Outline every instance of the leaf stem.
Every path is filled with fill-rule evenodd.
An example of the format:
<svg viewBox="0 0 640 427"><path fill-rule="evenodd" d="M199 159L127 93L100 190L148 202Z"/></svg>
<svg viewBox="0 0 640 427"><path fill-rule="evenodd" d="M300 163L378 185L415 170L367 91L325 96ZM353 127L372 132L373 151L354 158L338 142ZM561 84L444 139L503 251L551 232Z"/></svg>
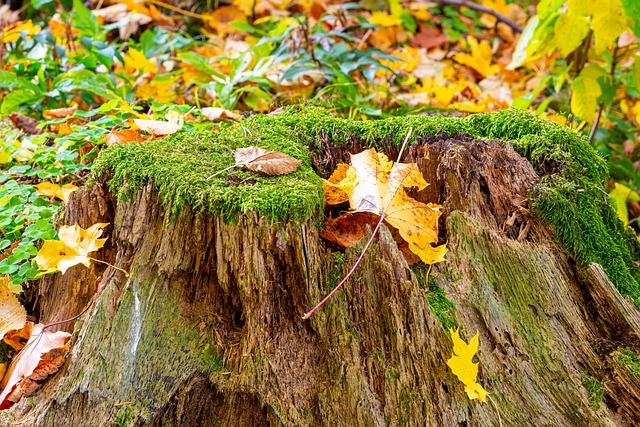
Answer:
<svg viewBox="0 0 640 427"><path fill-rule="evenodd" d="M502 427L503 426L501 418L501 415L498 407L494 400L491 398L490 394L487 394L487 396L495 408L498 416L499 426L500 427Z"/></svg>
<svg viewBox="0 0 640 427"><path fill-rule="evenodd" d="M396 161L396 163L400 163L401 158L404 150L411 135L413 130L413 127L410 127L405 137Z"/></svg>
<svg viewBox="0 0 640 427"><path fill-rule="evenodd" d="M370 238L365 247L349 272L337 286L319 303L303 316L304 320L308 319L311 315L333 296L346 282L354 272L362 260L366 252L372 243L374 238L378 232L383 221L386 216L381 216L379 221Z"/></svg>
<svg viewBox="0 0 640 427"><path fill-rule="evenodd" d="M237 166L239 165L235 164L223 169L208 177L207 179L210 179L220 174Z"/></svg>
<svg viewBox="0 0 640 427"><path fill-rule="evenodd" d="M125 270L121 268L115 266L105 261L100 260L90 257L87 258L95 262L105 264L111 267L124 273L125 275L125 277L130 277L130 273Z"/></svg>

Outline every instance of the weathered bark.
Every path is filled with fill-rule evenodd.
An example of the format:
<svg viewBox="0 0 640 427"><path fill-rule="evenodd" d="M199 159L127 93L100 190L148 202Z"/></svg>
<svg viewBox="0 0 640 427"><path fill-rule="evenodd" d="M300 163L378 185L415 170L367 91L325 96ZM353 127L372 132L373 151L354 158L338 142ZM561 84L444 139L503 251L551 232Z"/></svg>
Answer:
<svg viewBox="0 0 640 427"><path fill-rule="evenodd" d="M326 293L357 259L357 250L347 250L343 263L323 245L314 221L272 224L254 215L241 216L237 223L224 223L222 219L185 210L177 220L170 220L151 184L137 191L130 202L120 201L99 215L64 216L68 224L78 220L84 228L97 219L113 223L104 259L132 272L129 279L111 268L104 271L94 307L76 324L71 361L35 398L35 410L25 401L14 407L15 416L37 426L246 426L396 426L514 426L626 426L640 423L640 381L618 357L626 348L637 349L640 341L640 317L637 309L618 293L598 264L581 269L557 242L553 229L528 214L528 189L539 180L532 166L509 146L464 137L429 137L411 147L405 160L417 162L430 186L416 196L419 200L444 202L443 233L450 249L447 260L433 269L438 284L456 304L455 317L467 339L480 331L480 382L489 391L496 406L468 400L463 387L444 364L451 354L451 342L430 308L428 298L385 227L353 277L338 294L307 322L300 317ZM85 298L94 282L81 265L50 282L44 290L45 321L54 321L82 310L85 299L59 312L53 310L69 284ZM90 190L73 197L66 212L75 212L89 200L110 200L101 182ZM584 385L587 376L603 386L604 400L597 408ZM346 157L345 149L331 148L333 158Z"/></svg>

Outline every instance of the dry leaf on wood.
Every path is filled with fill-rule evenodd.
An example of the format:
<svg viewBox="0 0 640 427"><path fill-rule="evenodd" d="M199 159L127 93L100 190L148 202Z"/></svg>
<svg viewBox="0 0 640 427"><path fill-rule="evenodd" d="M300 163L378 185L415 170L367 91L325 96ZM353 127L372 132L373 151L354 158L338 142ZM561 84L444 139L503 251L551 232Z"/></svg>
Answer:
<svg viewBox="0 0 640 427"><path fill-rule="evenodd" d="M9 117L16 127L21 130L26 134L31 135L39 135L43 133L44 129L36 127L41 123L39 121L30 117L14 112L9 115Z"/></svg>
<svg viewBox="0 0 640 427"><path fill-rule="evenodd" d="M154 135L161 136L171 135L181 129L182 125L178 123L155 120L134 119L135 124L137 125L139 129L147 132Z"/></svg>
<svg viewBox="0 0 640 427"><path fill-rule="evenodd" d="M421 190L428 186L416 164L393 163L383 154L370 149L351 156L351 167L347 170L344 178L338 184L324 180L325 186L338 188L348 195L351 208L356 212L371 212L383 217L388 224L398 229L401 236L408 244L411 251L420 257L423 262L430 264L442 261L446 250L445 244L434 248L432 244L438 243L438 232L437 221L440 214L441 206L434 204L424 204L410 197L405 191L405 187L414 187Z"/></svg>
<svg viewBox="0 0 640 427"><path fill-rule="evenodd" d="M21 329L26 324L26 311L25 309L13 293L6 286L0 286L0 333L3 337L8 331Z"/></svg>
<svg viewBox="0 0 640 427"><path fill-rule="evenodd" d="M371 213L365 212L356 212L342 215L336 219L330 218L328 219L324 229L319 234L319 236L329 241L337 244L343 247L351 247L362 239L366 232L366 226L369 225L372 229L375 228L380 218Z"/></svg>
<svg viewBox="0 0 640 427"><path fill-rule="evenodd" d="M240 148L236 149L234 153L236 162L236 166L243 166L254 171L262 172L268 175L278 175L287 174L295 171L301 163L301 161L283 153L268 150L258 147L253 147Z"/></svg>
<svg viewBox="0 0 640 427"><path fill-rule="evenodd" d="M39 194L45 196L52 197L56 197L62 200L66 203L69 197L72 193L78 189L78 187L72 184L66 184L62 186L48 182L42 182L42 183L35 185Z"/></svg>
<svg viewBox="0 0 640 427"><path fill-rule="evenodd" d="M39 324L34 327L28 343L13 360L0 385L3 389L0 395L0 410L7 409L22 398L29 396L39 388L43 380L57 371L64 362L69 349L68 342L71 335L63 331L53 332L43 330L43 325Z"/></svg>
<svg viewBox="0 0 640 427"><path fill-rule="evenodd" d="M465 390L470 400L479 399L486 403L486 397L487 393L481 385L477 383L478 367L478 363L473 363L473 358L478 350L479 340L479 336L478 331L468 344L460 338L458 330L449 329L453 343L453 356L446 362L451 370L465 386Z"/></svg>
<svg viewBox="0 0 640 427"><path fill-rule="evenodd" d="M61 226L58 232L60 240L45 240L35 259L40 270L44 270L48 272L59 270L64 274L68 268L81 263L88 267L90 266L91 259L88 254L102 248L107 238L99 239L102 234L102 228L106 227L109 223L96 223L87 229L83 229L76 224L73 226Z"/></svg>
<svg viewBox="0 0 640 427"><path fill-rule="evenodd" d="M3 340L7 345L11 346L14 350L18 351L22 349L30 338L31 337L34 324L33 322L26 322L23 327L6 332L3 338Z"/></svg>

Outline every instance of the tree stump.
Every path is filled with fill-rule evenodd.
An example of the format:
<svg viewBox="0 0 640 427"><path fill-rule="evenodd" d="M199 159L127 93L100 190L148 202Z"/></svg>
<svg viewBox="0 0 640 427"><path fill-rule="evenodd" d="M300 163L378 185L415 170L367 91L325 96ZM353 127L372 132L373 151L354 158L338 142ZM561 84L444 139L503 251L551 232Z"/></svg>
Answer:
<svg viewBox="0 0 640 427"><path fill-rule="evenodd" d="M407 117L363 122L338 119L318 107L295 107L278 116L256 116L213 132L181 135L154 142L112 147L100 154L91 186L73 195L65 209L64 222L88 227L95 222L110 222L107 245L96 256L132 273L129 278L112 268L77 266L48 280L42 290L43 323L57 321L81 312L91 299L93 306L75 323L72 354L66 365L30 402L22 401L6 417L36 426L628 426L640 424L640 316L638 310L638 245L633 232L623 227L599 189L605 185L606 167L584 138L570 130L514 110L466 117ZM345 288L307 321L301 316L331 290L359 257L359 245L341 253L317 236L325 215L321 180L350 154L372 146L394 158L410 128L412 137L403 162L416 162L430 186L414 195L420 201L444 204L439 233L450 249L445 261L434 266L427 281L424 268L409 267L385 226ZM479 381L490 394L491 404L468 400L463 386L445 364L453 349L445 328L458 326L467 341L479 330ZM229 149L252 145L283 151L304 161L299 171L290 176L268 177L238 169L210 180L206 178L233 162Z"/></svg>

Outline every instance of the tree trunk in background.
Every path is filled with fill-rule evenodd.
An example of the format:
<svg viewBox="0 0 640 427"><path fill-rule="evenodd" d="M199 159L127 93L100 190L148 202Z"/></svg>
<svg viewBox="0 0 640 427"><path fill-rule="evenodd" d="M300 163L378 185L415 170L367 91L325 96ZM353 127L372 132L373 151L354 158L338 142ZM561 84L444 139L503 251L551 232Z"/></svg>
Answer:
<svg viewBox="0 0 640 427"><path fill-rule="evenodd" d="M552 228L528 215L527 190L539 179L528 161L501 143L443 137L424 138L422 145L412 145L403 161L416 161L430 185L419 199L445 201L443 225L449 250L446 261L434 267L431 275L455 304L455 319L466 341L479 330L479 380L495 404L468 400L463 386L445 365L453 346L429 304L426 293L385 228L345 287L308 321L300 319L351 267L360 253L349 249L343 259L327 249L312 218L309 222L271 224L251 214L231 223L187 211L171 222L151 185L139 190L129 202L115 202L102 182L71 197L64 222L86 227L98 221L111 223L108 244L98 256L132 272L128 279L113 269L88 271L80 265L46 283L42 303L46 323L79 313L93 293L97 276L102 276L94 306L76 323L70 362L34 396L35 407L24 399L11 410L25 426L499 426L628 426L640 424L640 378L622 360L626 348L640 348L640 316L634 305L621 296L597 264L582 270L559 245Z"/></svg>

